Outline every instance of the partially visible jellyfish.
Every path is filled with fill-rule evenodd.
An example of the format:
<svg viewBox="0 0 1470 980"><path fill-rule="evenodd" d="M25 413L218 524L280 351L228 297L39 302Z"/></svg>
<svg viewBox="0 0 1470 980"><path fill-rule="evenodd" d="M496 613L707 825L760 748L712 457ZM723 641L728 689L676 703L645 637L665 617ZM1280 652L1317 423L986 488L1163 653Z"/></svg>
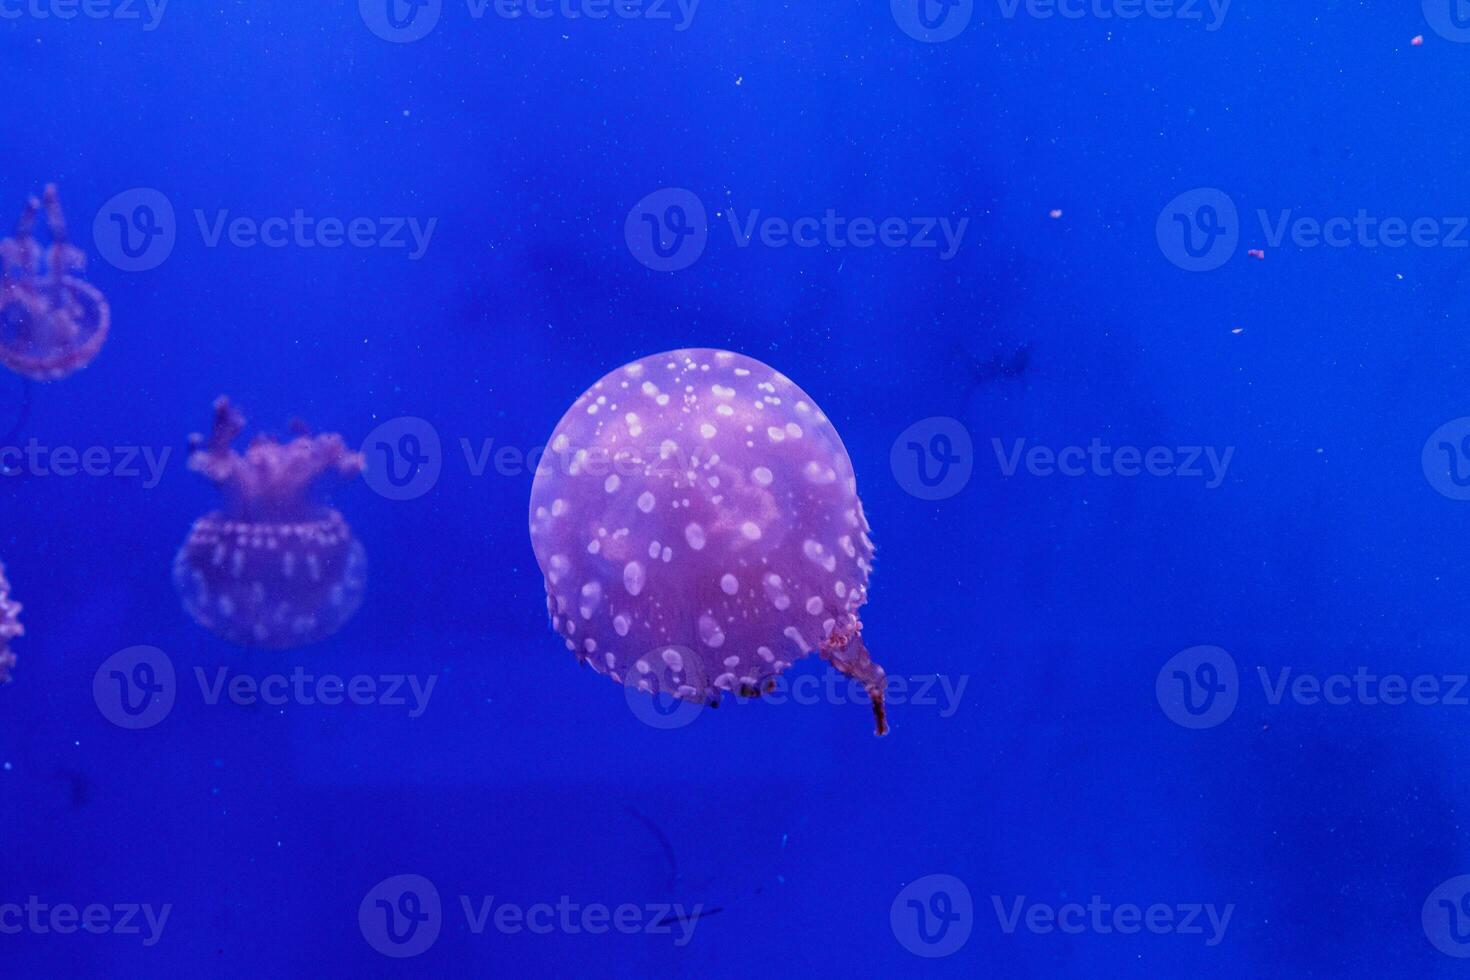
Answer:
<svg viewBox="0 0 1470 980"><path fill-rule="evenodd" d="M362 601L366 575L366 553L342 515L316 497L321 484L330 476L350 481L363 471L364 459L333 432L311 436L298 422L295 437L285 444L259 434L241 456L230 445L244 429L245 419L223 396L215 402L213 428L210 436L192 435L188 466L219 485L225 506L198 519L175 559L172 578L186 611L201 625L227 640L245 646L281 649L317 642L336 632L352 618Z"/></svg>
<svg viewBox="0 0 1470 980"><path fill-rule="evenodd" d="M9 641L24 634L24 629L18 619L23 607L9 597L10 586L6 577L3 563L0 563L0 683L8 682L10 678L10 671L16 663L16 656L9 648Z"/></svg>
<svg viewBox="0 0 1470 980"><path fill-rule="evenodd" d="M14 237L0 241L0 364L35 381L52 381L66 376L90 363L105 343L110 323L110 307L99 289L79 277L86 265L85 255L68 241L65 221L54 184L46 186L43 201L31 198L19 220ZM43 206L52 243L43 250L33 237L35 219Z"/></svg>
<svg viewBox="0 0 1470 980"><path fill-rule="evenodd" d="M863 645L858 609L864 604L874 551L850 459L836 430L811 398L780 372L752 358L726 351L693 349L648 356L604 376L576 401L559 422L532 487L530 525L533 546L545 579L552 624L580 660L622 684L699 703L718 704L724 692L753 697L773 688L775 678L796 659L815 651L867 690L880 736L887 731L884 703L885 675Z"/></svg>

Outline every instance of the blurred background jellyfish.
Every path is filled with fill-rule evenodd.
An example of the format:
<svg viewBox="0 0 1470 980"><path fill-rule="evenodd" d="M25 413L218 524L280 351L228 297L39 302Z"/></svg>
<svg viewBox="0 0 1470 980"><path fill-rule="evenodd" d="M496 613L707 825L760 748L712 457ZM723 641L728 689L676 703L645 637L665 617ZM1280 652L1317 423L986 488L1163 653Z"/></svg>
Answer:
<svg viewBox="0 0 1470 980"><path fill-rule="evenodd" d="M18 222L14 237L0 241L0 364L36 382L60 379L89 364L104 344L110 324L110 308L102 292L80 277L86 263L85 255L68 241L65 221L54 184L46 186L43 202L31 197ZM52 242L43 250L33 236L36 216L44 208Z"/></svg>
<svg viewBox="0 0 1470 980"><path fill-rule="evenodd" d="M199 624L231 642L245 646L280 649L310 644L333 634L352 618L362 601L366 575L366 553L341 514L323 503L317 495L327 478L355 479L365 462L335 433L311 435L298 422L295 437L284 444L260 434L241 455L231 445L244 429L245 419L223 396L215 402L213 430L209 436L192 435L189 467L217 484L225 500L222 508L197 519L174 561L173 579L185 609Z"/></svg>
<svg viewBox="0 0 1470 980"><path fill-rule="evenodd" d="M582 662L632 688L717 705L723 693L759 696L791 662L814 651L864 687L872 703L879 735L887 731L884 707L885 674L864 648L858 611L865 601L874 550L856 488L854 469L839 435L811 397L778 371L754 359L726 351L695 349L654 355L624 366L594 384L565 413L537 470L530 501L531 541L545 578L552 625Z"/></svg>
<svg viewBox="0 0 1470 980"><path fill-rule="evenodd" d="M8 682L10 678L10 671L16 663L16 657L9 647L9 641L24 634L24 629L19 620L19 615L23 607L9 597L10 586L6 577L3 563L0 563L0 683Z"/></svg>

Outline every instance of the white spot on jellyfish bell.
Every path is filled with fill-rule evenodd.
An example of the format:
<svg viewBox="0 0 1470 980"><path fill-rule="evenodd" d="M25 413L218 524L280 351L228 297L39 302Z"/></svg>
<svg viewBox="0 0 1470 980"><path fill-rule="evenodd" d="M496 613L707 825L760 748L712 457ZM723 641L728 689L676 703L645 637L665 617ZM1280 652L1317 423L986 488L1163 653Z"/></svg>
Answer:
<svg viewBox="0 0 1470 980"><path fill-rule="evenodd" d="M863 683L872 700L879 735L887 731L883 700L886 678L863 644L860 617L874 554L849 457L835 429L810 396L774 368L738 353L692 348L645 357L607 375L572 403L552 434L551 445L574 448L580 465L538 469L529 502L532 544L543 573L556 628L581 662L625 685L636 712L657 727L673 727L666 712L643 713L652 696L675 697L693 709L718 703L723 695L757 696L770 688L779 673L807 652L816 652L842 673Z"/></svg>

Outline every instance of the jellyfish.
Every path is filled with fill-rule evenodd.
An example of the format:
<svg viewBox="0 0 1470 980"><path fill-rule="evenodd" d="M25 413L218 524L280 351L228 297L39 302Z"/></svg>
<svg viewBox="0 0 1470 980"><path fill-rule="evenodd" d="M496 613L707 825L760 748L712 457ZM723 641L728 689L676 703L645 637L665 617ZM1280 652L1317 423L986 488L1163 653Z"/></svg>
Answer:
<svg viewBox="0 0 1470 980"><path fill-rule="evenodd" d="M14 237L0 241L0 364L30 379L43 382L62 378L90 363L105 343L110 323L110 306L101 291L80 277L86 262L85 255L68 241L65 221L55 186L46 185L43 202L31 197L18 222ZM32 235L37 214L43 207L51 235L51 244L43 251Z"/></svg>
<svg viewBox="0 0 1470 980"><path fill-rule="evenodd" d="M336 632L351 619L362 602L366 573L366 553L343 516L314 496L327 476L354 479L365 467L362 455L349 450L336 433L312 435L298 422L295 437L284 444L259 434L241 456L230 445L245 428L245 418L223 396L215 402L213 428L210 436L192 435L188 467L216 483L223 493L224 507L197 519L174 561L173 580L184 607L198 624L241 646L284 649L319 641Z"/></svg>
<svg viewBox="0 0 1470 980"><path fill-rule="evenodd" d="M24 629L18 619L23 607L9 597L10 586L6 577L3 563L0 563L0 684L10 681L10 671L16 663L16 656L9 648L9 641L24 634Z"/></svg>
<svg viewBox="0 0 1470 980"><path fill-rule="evenodd" d="M865 648L858 611L865 601L874 552L849 456L833 425L811 397L784 375L755 359L727 351L692 348L645 357L608 374L578 398L561 419L537 468L530 501L530 535L546 586L552 625L581 662L627 687L717 706L725 693L751 698L773 689L775 678L795 660L814 651L868 692L879 736L886 733L885 673Z"/></svg>

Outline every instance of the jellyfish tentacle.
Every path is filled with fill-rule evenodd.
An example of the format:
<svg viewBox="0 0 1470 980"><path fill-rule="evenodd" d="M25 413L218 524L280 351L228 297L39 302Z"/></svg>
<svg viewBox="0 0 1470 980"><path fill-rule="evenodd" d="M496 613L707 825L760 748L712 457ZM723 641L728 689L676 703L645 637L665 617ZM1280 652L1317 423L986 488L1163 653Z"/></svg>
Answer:
<svg viewBox="0 0 1470 980"><path fill-rule="evenodd" d="M51 233L52 242L48 250L47 263L49 274L59 281L67 273L80 273L85 271L86 257L84 253L69 242L65 217L60 202L56 185L48 184L45 188L43 201L46 219Z"/></svg>
<svg viewBox="0 0 1470 980"><path fill-rule="evenodd" d="M18 219L13 237L0 242L0 257L4 260L6 285L11 286L35 277L39 270L39 254L34 241L33 230L40 203L33 195Z"/></svg>
<svg viewBox="0 0 1470 980"><path fill-rule="evenodd" d="M840 673L863 684L870 699L875 720L875 735L882 736L889 732L886 716L885 694L886 688L886 674L882 667L874 662L862 639L861 632L862 622L854 617L850 623L836 627L820 646L820 652Z"/></svg>
<svg viewBox="0 0 1470 980"><path fill-rule="evenodd" d="M63 211L60 204L56 184L46 184L44 191L44 205L46 218L54 243L63 244L67 242L67 229Z"/></svg>

